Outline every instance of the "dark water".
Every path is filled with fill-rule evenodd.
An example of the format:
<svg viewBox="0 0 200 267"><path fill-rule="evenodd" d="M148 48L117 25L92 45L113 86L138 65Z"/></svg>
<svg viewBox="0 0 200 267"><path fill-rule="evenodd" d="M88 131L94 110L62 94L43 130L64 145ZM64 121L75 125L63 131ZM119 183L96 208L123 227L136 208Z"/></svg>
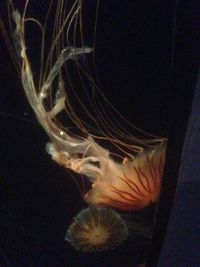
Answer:
<svg viewBox="0 0 200 267"><path fill-rule="evenodd" d="M1 251L0 264L4 267L35 267L39 266L58 267L122 267L132 267L145 261L148 257L149 244L146 240L130 238L119 247L114 250L98 254L85 254L74 250L64 239L67 228L76 214L86 206L69 173L52 161L45 151L45 145L48 139L42 128L38 124L31 109L26 100L19 80L12 65L4 44L1 39L0 46L1 61L0 65L1 77L1 110L4 114L0 116L1 126L1 187L0 225ZM98 25L96 39L96 60L99 76L105 95L120 112L133 123L143 129L156 135L167 136L169 123L169 115L173 100L170 87L172 78L173 52L173 37L174 1L161 2L137 1L101 1L99 9ZM89 0L85 6L85 28L91 30L91 14L95 13L96 1ZM47 5L33 1L30 6L31 15L41 18ZM154 207L150 207L138 214L151 226L153 221ZM0 11L0 15L4 18L6 17L5 5ZM185 42L178 52L184 52L189 42ZM193 43L187 47L187 52L192 56ZM37 40L33 34L31 40L33 50ZM92 35L86 33L86 40L90 45ZM196 66L192 60L189 63L195 74ZM177 74L188 75L188 71L184 69ZM20 0L15 2L22 7ZM184 63L180 61L180 66Z"/></svg>

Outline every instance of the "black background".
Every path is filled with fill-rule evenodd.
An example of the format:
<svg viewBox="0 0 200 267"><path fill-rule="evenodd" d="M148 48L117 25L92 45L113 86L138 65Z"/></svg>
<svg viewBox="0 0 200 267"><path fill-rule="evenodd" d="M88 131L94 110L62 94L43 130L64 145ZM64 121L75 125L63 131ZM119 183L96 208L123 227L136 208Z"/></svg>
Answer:
<svg viewBox="0 0 200 267"><path fill-rule="evenodd" d="M72 219L85 205L72 179L64 169L56 165L45 152L45 145L48 139L42 128L38 124L28 104L19 80L14 69L1 36L0 62L1 112L0 120L1 126L0 150L1 160L1 218L2 266L45 266L94 267L134 266L143 260L142 245L135 245L133 240L128 240L125 244L114 251L95 255L84 255L73 250L64 240L65 232ZM143 129L156 135L167 136L169 131L169 123L173 128L173 116L178 113L180 124L178 131L184 132L184 126L192 97L192 86L195 82L197 71L200 45L199 30L200 20L197 1L183 2L176 7L174 1L138 1L124 0L106 1L100 0L98 23L96 39L96 59L98 74L105 95L118 110L133 123ZM30 10L31 14L39 18L43 15L46 9L46 3L42 4L37 1L31 1ZM95 12L96 1L86 0L85 23L90 30L91 15ZM0 10L2 18L6 17L6 4L3 3ZM34 34L31 48L34 52L34 43L37 39ZM91 40L91 35L86 35L86 39ZM22 1L17 1L18 5L22 6Z"/></svg>

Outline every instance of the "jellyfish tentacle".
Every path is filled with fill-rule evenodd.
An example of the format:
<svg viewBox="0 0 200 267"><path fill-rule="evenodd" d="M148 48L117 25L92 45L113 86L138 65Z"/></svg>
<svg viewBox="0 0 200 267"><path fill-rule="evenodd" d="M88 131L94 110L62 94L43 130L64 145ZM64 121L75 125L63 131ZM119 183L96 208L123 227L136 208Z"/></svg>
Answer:
<svg viewBox="0 0 200 267"><path fill-rule="evenodd" d="M50 71L46 80L40 91L40 98L42 99L46 97L47 97L52 85L53 81L58 74L60 74L61 69L62 67L66 62L67 61L71 59L72 60L77 60L78 57L84 54L90 53L92 52L92 48L86 47L79 48L71 47L66 47L61 51L60 55Z"/></svg>
<svg viewBox="0 0 200 267"><path fill-rule="evenodd" d="M52 121L58 113L65 109L65 97L62 93L63 89L63 81L60 80L58 86L57 95L62 95L57 98L55 103L51 110L47 111L43 100L49 96L51 87L55 77L60 74L62 66L69 60L77 60L77 57L87 53L91 53L92 49L88 47L74 48L76 47L68 47L62 50L58 58L49 73L46 80L38 93L35 86L30 62L26 53L26 48L24 34L24 21L19 12L16 9L13 13L13 18L17 28L15 30L17 38L16 39L21 50L22 65L21 70L21 79L27 98L39 121L50 137L53 143L47 145L47 150L57 162L79 173L82 173L89 176L93 176L100 170L91 162L99 162L99 154L101 150L102 157L108 154L107 150L102 148L95 142L91 136L87 138L76 138L63 131ZM87 156L83 159L78 159L77 156L78 153L84 154L87 149ZM63 161L64 157L66 162Z"/></svg>
<svg viewBox="0 0 200 267"><path fill-rule="evenodd" d="M48 143L47 148L47 152L52 155L52 158L62 165L73 170L73 171L84 174L89 177L96 177L101 170L92 163L105 161L109 158L108 151L97 144L92 137L82 138L73 137L66 132L59 128L57 124L53 120L58 113L65 109L65 98L63 86L64 82L62 82L61 69L67 60L77 60L77 57L87 53L91 53L92 49L88 47L82 47L78 48L72 47L68 47L62 50L55 63L49 72L45 81L38 93L35 86L30 62L26 53L26 48L24 34L24 20L16 9L13 13L13 18L16 26L15 31L17 37L16 39L21 50L22 65L21 68L21 78L24 90L28 100L36 115L38 120L52 140L52 143ZM49 97L50 92L54 78L59 75L59 78L57 94L57 98L55 103L51 110L47 110L44 101L45 98ZM79 158L77 154L85 154L85 158Z"/></svg>

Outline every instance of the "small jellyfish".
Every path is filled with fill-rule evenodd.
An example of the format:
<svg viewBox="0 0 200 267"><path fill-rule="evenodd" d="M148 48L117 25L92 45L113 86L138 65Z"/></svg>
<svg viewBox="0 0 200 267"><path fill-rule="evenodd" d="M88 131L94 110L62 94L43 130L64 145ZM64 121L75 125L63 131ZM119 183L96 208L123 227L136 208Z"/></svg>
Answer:
<svg viewBox="0 0 200 267"><path fill-rule="evenodd" d="M111 209L105 208L101 208L89 207L82 210L74 219L74 221L69 227L66 234L65 239L67 241L77 250L84 252L99 252L110 249L113 249L118 246L125 241L128 235L128 228L124 220L118 213Z"/></svg>

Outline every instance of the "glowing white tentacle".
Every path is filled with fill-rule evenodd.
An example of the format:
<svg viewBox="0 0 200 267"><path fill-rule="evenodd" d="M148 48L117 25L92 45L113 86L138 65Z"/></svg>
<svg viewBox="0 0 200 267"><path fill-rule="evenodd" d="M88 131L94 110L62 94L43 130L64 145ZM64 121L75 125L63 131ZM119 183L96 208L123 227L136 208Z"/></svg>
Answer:
<svg viewBox="0 0 200 267"><path fill-rule="evenodd" d="M17 10L13 12L13 18L16 25L16 30L15 34L17 43L21 50L22 65L21 70L21 78L24 90L28 100L36 115L38 120L49 136L52 142L47 144L47 151L52 157L55 160L60 164L76 172L81 173L87 176L91 179L93 179L102 172L102 169L109 157L109 152L97 144L92 137L82 138L73 137L61 129L54 123L54 119L57 114L65 109L65 97L64 93L63 82L59 80L58 85L57 98L55 99L55 103L51 110L47 110L43 101L49 96L53 81L60 74L62 66L69 60L76 60L80 55L92 52L92 49L88 47L77 48L73 47L68 47L62 50L58 58L49 72L46 80L40 89L37 91L34 83L31 67L26 51L26 47L24 35L24 22ZM84 159L83 157L79 155L84 155Z"/></svg>

